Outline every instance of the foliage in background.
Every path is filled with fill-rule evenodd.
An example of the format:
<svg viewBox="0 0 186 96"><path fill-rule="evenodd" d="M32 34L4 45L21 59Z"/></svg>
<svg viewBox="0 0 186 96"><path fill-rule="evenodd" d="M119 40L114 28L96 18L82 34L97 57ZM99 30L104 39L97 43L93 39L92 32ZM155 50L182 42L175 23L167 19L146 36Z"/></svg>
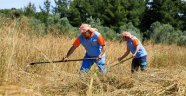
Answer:
<svg viewBox="0 0 186 96"><path fill-rule="evenodd" d="M55 5L51 7L51 2L48 0L46 0L43 7L40 6L40 12L36 12L35 5L30 3L23 9L16 9L14 8L10 9L6 9L0 10L0 14L1 18L11 18L9 19L18 18L22 18L25 16L29 18L29 24L33 30L33 32L37 34L44 35L49 33L58 35L63 34L68 35L71 37L78 36L79 32L78 26L79 27L81 23L88 23L99 30L106 39L111 40L115 40L119 39L116 35L122 31L130 31L134 35L142 40L151 40L157 43L176 44L181 45L185 45L185 39L186 17L186 2L181 0L173 0L175 1L167 0L154 0L152 3L148 0L95 0L97 1L89 0L55 0ZM158 21L160 23L154 23Z"/></svg>
<svg viewBox="0 0 186 96"><path fill-rule="evenodd" d="M178 42L177 41L178 45L186 45L186 31L183 31L181 34L181 35Z"/></svg>
<svg viewBox="0 0 186 96"><path fill-rule="evenodd" d="M124 31L128 31L129 32L133 35L137 37L138 39L142 40L143 38L142 39L142 34L141 34L139 29L135 27L134 26L130 21L129 23L124 25L120 27L120 33Z"/></svg>
<svg viewBox="0 0 186 96"><path fill-rule="evenodd" d="M29 21L30 28L32 28L33 33L35 33L37 35L44 35L45 33L45 24L43 23L39 20L35 18L31 18Z"/></svg>
<svg viewBox="0 0 186 96"><path fill-rule="evenodd" d="M17 9L14 8L10 9L1 9L0 11L0 15L4 17L11 18L12 19L21 17L23 14L24 13L22 9Z"/></svg>
<svg viewBox="0 0 186 96"><path fill-rule="evenodd" d="M161 23L166 24L170 24L177 29L179 29L184 25L182 25L184 21L180 20L185 16L181 16L178 14L182 13L181 14L185 12L186 11L181 8L182 7L184 7L180 4L185 4L186 2L182 2L181 0L173 0L175 1L169 0L153 0L153 2L147 2L148 7L146 7L146 9L144 13L143 18L141 22L141 31L145 32L146 31L150 28L151 24L157 21L159 21ZM148 36L147 37L148 39Z"/></svg>
<svg viewBox="0 0 186 96"><path fill-rule="evenodd" d="M96 18L98 19L94 19L91 17L89 18L87 18L86 23L90 24L91 26L98 29L98 33L99 31L105 39L112 40L117 40L118 38L116 32L112 29L108 27L102 26L101 23L100 19Z"/></svg>
<svg viewBox="0 0 186 96"><path fill-rule="evenodd" d="M157 22L153 23L150 29L149 33L151 37L149 38L156 43L172 44L180 44L185 42L185 37L186 35L184 35L184 32L182 32L179 30L174 29L170 24L161 24L160 22Z"/></svg>
<svg viewBox="0 0 186 96"><path fill-rule="evenodd" d="M35 5L30 2L24 9L24 15L28 17L32 17L35 16L36 12L36 8Z"/></svg>
<svg viewBox="0 0 186 96"><path fill-rule="evenodd" d="M117 32L119 31L119 27L129 22L132 22L135 27L139 26L140 22L140 20L142 17L142 13L144 12L145 8L145 1L143 0L133 0L135 1L127 0L105 0L107 1L102 0L98 0L94 1L90 0L73 0L72 4L71 5L70 10L76 10L76 13L77 17L74 17L74 11L70 11L68 17L69 15L69 20L74 24L73 22L76 22L76 20L82 21L79 23L87 21L86 20L86 19L91 17L97 19L95 18L99 18L103 26L106 26L111 28Z"/></svg>

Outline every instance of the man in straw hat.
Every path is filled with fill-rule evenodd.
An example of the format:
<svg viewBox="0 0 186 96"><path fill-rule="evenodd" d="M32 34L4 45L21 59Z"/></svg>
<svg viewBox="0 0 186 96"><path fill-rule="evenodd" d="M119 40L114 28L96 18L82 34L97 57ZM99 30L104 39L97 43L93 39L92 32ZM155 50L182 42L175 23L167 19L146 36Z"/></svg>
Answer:
<svg viewBox="0 0 186 96"><path fill-rule="evenodd" d="M124 56L119 57L118 60L120 61L124 58L131 52L133 54L133 58L131 66L131 72L133 73L138 70L139 66L141 69L141 71L145 71L147 67L146 56L147 58L147 53L145 49L141 43L135 36L131 35L131 33L129 32L123 32L121 35L123 40L126 41L127 41L127 47L126 52L122 55Z"/></svg>
<svg viewBox="0 0 186 96"><path fill-rule="evenodd" d="M100 33L98 32L96 28L92 28L91 25L87 24L81 24L80 28L78 29L80 29L80 33L81 33L79 36L74 42L72 46L67 53L67 55L62 59L67 61L69 56L70 56L79 45L82 44L86 51L84 58L96 58L98 59L88 60L83 60L82 65L80 69L80 73L84 73L88 71L88 69L89 71L94 62L98 67L100 72L104 74L106 73L105 60L105 52L106 48L105 47L105 43L104 39Z"/></svg>

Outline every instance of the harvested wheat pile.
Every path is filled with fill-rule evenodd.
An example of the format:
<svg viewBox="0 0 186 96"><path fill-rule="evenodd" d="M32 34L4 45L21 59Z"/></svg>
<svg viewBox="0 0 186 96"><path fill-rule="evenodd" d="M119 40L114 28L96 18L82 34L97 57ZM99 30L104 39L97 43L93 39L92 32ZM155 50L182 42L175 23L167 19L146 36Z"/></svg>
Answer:
<svg viewBox="0 0 186 96"><path fill-rule="evenodd" d="M28 85L21 85L23 83L20 83L21 87L11 86L13 87L7 87L1 86L0 89L1 94L19 94L23 95L28 94L38 95L40 94L36 92L40 92L43 96L47 95L52 94L63 96L65 95L70 96L75 96L82 95L80 96L93 95L98 96L102 95L113 96L131 96L129 95L136 96L159 96L163 95L178 96L184 96L186 93L186 70L180 67L180 68L173 71L173 69L156 69L152 68L145 72L138 72L132 75L128 73L124 73L119 75L116 73L112 72L108 72L108 74L104 77L98 75L94 73L93 74L89 74L83 77L81 77L77 74L66 73L62 71L62 72L57 74L65 74L67 75L62 75L56 76L56 74L54 73L47 74L46 76L42 76L35 73L28 73L20 72L20 77L22 77L22 82L27 82ZM24 80L21 74L23 75L27 75ZM12 85L7 85L10 86Z"/></svg>

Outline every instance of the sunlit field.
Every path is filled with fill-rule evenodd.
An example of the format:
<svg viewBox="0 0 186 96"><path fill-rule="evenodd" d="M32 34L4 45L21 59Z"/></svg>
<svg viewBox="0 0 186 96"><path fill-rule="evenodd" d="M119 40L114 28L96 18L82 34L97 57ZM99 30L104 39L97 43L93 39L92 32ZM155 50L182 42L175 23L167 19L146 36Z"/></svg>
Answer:
<svg viewBox="0 0 186 96"><path fill-rule="evenodd" d="M88 96L92 95L97 96L126 96L130 95L135 96L155 96L159 95L184 96L186 93L186 47L182 47L175 45L170 45L154 44L149 41L144 41L144 46L148 53L148 70L145 72L138 72L132 75L131 76L130 69L131 59L121 63L118 63L117 58L121 56L125 51L126 47L125 42L111 41L106 40L106 57L107 73L104 77L99 74L97 70L97 66L93 65L90 74L84 77L79 75L79 70L81 65L81 61L72 62L52 63L33 65L29 67L26 67L29 63L41 61L50 61L61 60L66 54L68 50L72 45L75 39L76 38L70 38L67 36L58 36L50 34L42 36L39 36L32 34L32 30L23 22L19 23L18 24L16 20L8 22L1 22L0 33L0 95L11 96L57 96L62 96L66 95L71 96ZM81 45L68 59L79 59L83 58L85 51ZM112 66L117 63L119 65ZM130 56L126 57L129 58Z"/></svg>

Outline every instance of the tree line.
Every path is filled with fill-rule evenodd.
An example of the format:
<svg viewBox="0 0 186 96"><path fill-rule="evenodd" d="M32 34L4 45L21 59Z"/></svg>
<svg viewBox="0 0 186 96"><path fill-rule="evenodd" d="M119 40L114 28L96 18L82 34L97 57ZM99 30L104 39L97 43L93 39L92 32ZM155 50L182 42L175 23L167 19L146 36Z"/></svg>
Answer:
<svg viewBox="0 0 186 96"><path fill-rule="evenodd" d="M113 40L117 39L117 34L124 30L129 30L140 38L144 40L151 40L157 43L164 43L169 44L174 43L182 45L186 45L186 1L182 0L54 0L56 5L51 5L51 2L49 0L45 0L43 8L40 5L40 12L37 12L34 4L30 3L22 9L6 9L0 10L1 14L10 15L16 18L23 16L30 17L34 27L34 23L39 22L43 24L44 33L48 33L50 28L54 27L60 29L64 33L68 33L74 31L70 34L76 34L75 31L78 31L78 27L79 27L81 23L89 23L94 27L98 28L103 35L109 39L113 39Z"/></svg>

